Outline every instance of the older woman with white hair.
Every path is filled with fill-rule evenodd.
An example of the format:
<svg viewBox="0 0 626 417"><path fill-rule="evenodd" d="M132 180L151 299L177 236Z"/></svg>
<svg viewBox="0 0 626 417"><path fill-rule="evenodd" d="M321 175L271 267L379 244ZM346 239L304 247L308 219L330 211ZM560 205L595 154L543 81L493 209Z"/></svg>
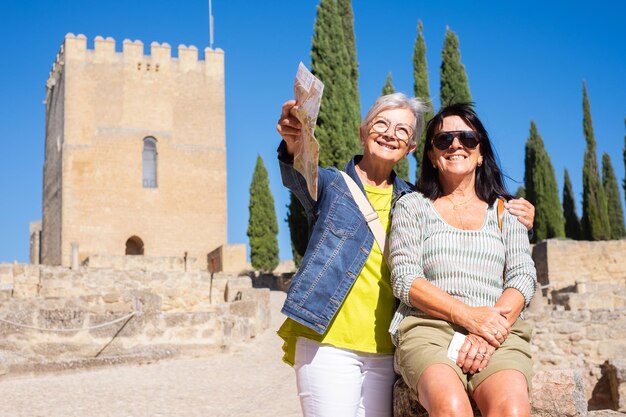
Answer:
<svg viewBox="0 0 626 417"><path fill-rule="evenodd" d="M358 417L388 417L392 415L392 386L396 379L393 367L394 346L388 332L396 304L391 285L389 270L381 249L389 229L392 200L405 192L413 191L412 185L397 177L393 170L395 164L414 150L423 128L425 105L418 99L397 93L378 97L359 127L363 155L356 156L343 167L348 179L336 168L319 168L318 173L318 190L316 201L309 194L304 177L293 168L293 157L302 145L301 127L293 112L297 104L293 99L283 105L277 129L283 140L277 150L283 184L296 195L306 211L309 223L309 242L300 266L292 281L282 312L288 317L277 333L284 339L284 361L295 368L299 396L304 416ZM375 237L354 198L358 194L365 196L371 211L377 213L382 239ZM346 181L355 183L355 195L349 188ZM521 215L527 216L529 211L522 206Z"/></svg>

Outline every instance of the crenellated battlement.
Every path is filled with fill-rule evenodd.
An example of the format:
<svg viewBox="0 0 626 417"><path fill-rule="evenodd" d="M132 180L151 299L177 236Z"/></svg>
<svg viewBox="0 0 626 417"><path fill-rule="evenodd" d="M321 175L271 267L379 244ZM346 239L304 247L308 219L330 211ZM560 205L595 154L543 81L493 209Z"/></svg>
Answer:
<svg viewBox="0 0 626 417"><path fill-rule="evenodd" d="M139 40L132 41L128 39L123 40L121 51L116 50L116 41L111 37L96 36L93 41L93 48L89 49L87 43L87 36L80 34L67 33L50 71L47 87L51 88L56 84L64 66L67 61L81 61L89 63L119 63L133 68L139 71L159 72L163 70L185 72L194 71L203 72L207 75L212 75L223 72L223 59L224 52L219 48L204 48L204 60L200 59L197 47L180 44L177 48L177 57L172 56L172 47L167 43L151 42L149 55L144 53L144 43Z"/></svg>

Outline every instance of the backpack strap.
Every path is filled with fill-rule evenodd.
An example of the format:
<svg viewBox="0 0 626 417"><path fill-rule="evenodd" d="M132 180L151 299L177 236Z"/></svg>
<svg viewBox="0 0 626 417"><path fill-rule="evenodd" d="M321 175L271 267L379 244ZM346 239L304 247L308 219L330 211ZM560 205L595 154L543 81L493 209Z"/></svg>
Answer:
<svg viewBox="0 0 626 417"><path fill-rule="evenodd" d="M498 225L501 232L502 232L503 225L504 209L504 203L505 199L499 196L498 200L497 207Z"/></svg>
<svg viewBox="0 0 626 417"><path fill-rule="evenodd" d="M505 199L502 197L498 197L497 205L497 209L498 225L502 236L503 227L504 207L504 205ZM505 280L505 275L503 270L503 284ZM503 235L502 238L504 239Z"/></svg>

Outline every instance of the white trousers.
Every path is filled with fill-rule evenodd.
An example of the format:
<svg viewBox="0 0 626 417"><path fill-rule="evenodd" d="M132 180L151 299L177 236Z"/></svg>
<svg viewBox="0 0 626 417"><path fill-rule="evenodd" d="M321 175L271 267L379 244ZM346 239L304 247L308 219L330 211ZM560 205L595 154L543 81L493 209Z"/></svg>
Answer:
<svg viewBox="0 0 626 417"><path fill-rule="evenodd" d="M343 349L319 343L299 336L296 345L295 368L298 393L304 417L392 417L392 388L396 378L393 368L393 355L367 353Z"/></svg>

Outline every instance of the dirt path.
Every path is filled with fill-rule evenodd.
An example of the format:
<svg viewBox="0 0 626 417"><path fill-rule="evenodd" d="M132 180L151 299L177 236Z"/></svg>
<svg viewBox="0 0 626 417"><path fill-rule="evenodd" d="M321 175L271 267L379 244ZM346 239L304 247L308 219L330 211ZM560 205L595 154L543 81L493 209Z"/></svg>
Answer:
<svg viewBox="0 0 626 417"><path fill-rule="evenodd" d="M285 296L283 292L271 291L272 316L270 328L254 340L236 348L232 352L201 359L172 360L150 365L129 365L69 373L0 379L0 416L26 416L30 417L109 416L137 417L178 416L240 417L245 416L272 417L296 417L301 415L295 387L295 379L293 370L281 362L281 340L274 333L284 318L279 311Z"/></svg>

